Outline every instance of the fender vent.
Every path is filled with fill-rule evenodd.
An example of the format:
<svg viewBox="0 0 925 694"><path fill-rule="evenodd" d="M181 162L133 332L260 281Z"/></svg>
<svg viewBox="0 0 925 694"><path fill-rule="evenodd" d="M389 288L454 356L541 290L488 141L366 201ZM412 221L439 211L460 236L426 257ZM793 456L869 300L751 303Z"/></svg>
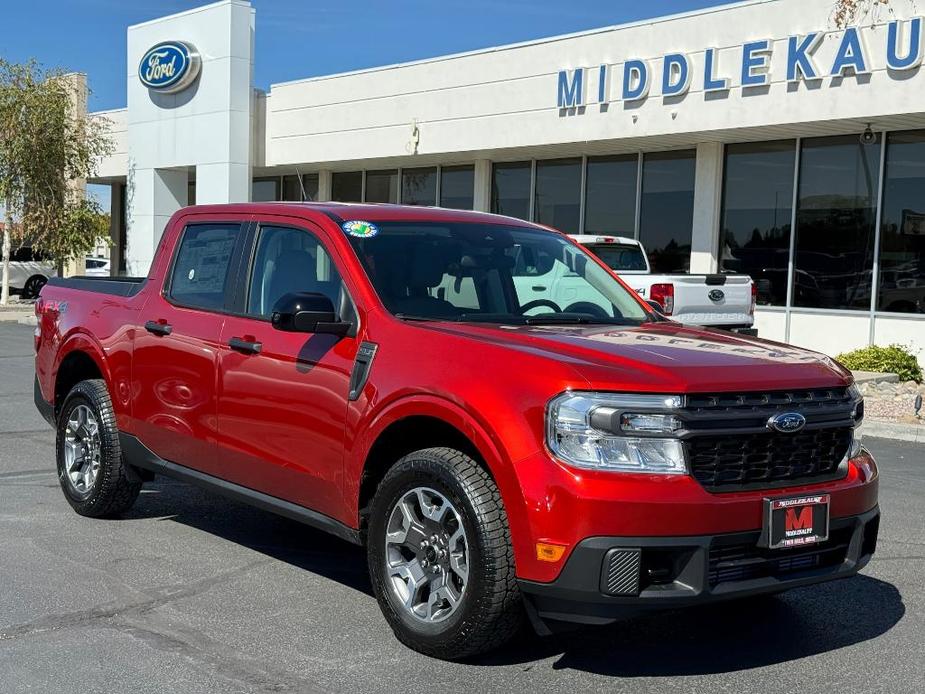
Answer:
<svg viewBox="0 0 925 694"><path fill-rule="evenodd" d="M639 594L639 580L641 557L641 550L637 548L615 548L608 551L604 558L601 580L601 591L607 594L621 596L635 596Z"/></svg>

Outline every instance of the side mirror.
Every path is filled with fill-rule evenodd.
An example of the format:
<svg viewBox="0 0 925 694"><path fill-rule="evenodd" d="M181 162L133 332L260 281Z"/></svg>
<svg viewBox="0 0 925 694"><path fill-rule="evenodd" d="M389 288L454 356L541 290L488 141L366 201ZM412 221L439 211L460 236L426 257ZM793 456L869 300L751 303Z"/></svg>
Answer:
<svg viewBox="0 0 925 694"><path fill-rule="evenodd" d="M271 317L271 323L275 329L291 332L332 334L342 336L349 332L352 324L338 320L333 303L330 298L320 293L304 292L294 292L283 295L275 304Z"/></svg>
<svg viewBox="0 0 925 694"><path fill-rule="evenodd" d="M659 302L651 300L646 300L646 303L659 314L663 316L664 310L663 306Z"/></svg>

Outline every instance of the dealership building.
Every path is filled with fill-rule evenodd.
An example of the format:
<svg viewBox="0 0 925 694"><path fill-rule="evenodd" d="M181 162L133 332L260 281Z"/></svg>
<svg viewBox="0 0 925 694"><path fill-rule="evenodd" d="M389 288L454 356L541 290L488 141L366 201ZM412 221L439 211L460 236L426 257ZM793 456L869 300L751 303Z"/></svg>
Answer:
<svg viewBox="0 0 925 694"><path fill-rule="evenodd" d="M186 204L261 200L327 200L417 204L492 211L549 225L570 233L617 234L641 239L656 272L749 273L759 285L758 334L833 354L868 344L925 344L925 28L912 0L870 3L847 27L838 27L831 0L751 0L669 17L401 64L275 84L266 93L253 85L254 37L260 18L247 0L225 0L128 28L127 108L97 114L109 120L116 150L101 162L95 182L112 185L114 270L144 275L171 213Z"/></svg>

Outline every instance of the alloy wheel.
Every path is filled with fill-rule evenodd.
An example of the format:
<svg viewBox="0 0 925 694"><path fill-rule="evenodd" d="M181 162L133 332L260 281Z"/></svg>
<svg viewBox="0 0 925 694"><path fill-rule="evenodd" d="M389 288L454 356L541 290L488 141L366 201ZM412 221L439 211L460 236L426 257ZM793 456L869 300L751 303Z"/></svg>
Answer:
<svg viewBox="0 0 925 694"><path fill-rule="evenodd" d="M465 594L469 572L469 548L461 514L443 494L429 487L415 487L401 496L391 510L386 528L385 547L386 575L390 589L400 605L414 618L429 623L441 622L456 612Z"/></svg>
<svg viewBox="0 0 925 694"><path fill-rule="evenodd" d="M94 413L88 406L80 404L71 411L66 427L64 438L64 472L75 491L84 495L92 490L100 469L101 441L99 423Z"/></svg>

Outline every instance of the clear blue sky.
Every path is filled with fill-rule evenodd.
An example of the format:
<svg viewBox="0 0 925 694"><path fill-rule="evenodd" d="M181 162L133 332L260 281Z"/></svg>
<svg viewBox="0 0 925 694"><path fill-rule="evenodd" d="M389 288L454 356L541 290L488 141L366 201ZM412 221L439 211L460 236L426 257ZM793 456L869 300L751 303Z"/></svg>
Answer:
<svg viewBox="0 0 925 694"><path fill-rule="evenodd" d="M271 83L442 55L611 25L722 4L720 0L462 0L252 0L257 12L255 81L258 87L267 88ZM3 3L0 56L16 61L35 58L43 64L87 73L91 90L90 111L124 107L126 100L126 26L208 3L204 0L162 0L150 3L137 0L34 0Z"/></svg>

